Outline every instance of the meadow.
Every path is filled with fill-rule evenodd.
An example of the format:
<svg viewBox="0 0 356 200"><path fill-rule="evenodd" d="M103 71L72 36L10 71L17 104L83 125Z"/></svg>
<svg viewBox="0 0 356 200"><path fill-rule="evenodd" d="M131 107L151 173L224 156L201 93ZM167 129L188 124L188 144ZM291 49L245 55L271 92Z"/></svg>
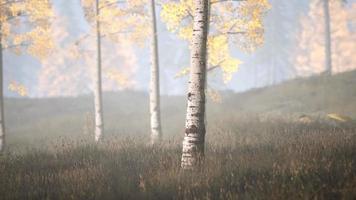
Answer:
<svg viewBox="0 0 356 200"><path fill-rule="evenodd" d="M7 199L356 199L356 124L354 120L346 122L338 122L327 118L325 114L333 112L356 118L356 71L329 77L328 79L317 77L290 81L276 86L254 90L239 94L227 91L221 93L223 98L222 104L209 101L207 114L206 157L203 165L195 171L183 172L180 168L181 144L184 128L185 96L163 96L162 101L162 114L164 141L158 146L149 146L148 97L146 93L125 91L117 93L106 93L104 97L105 133L104 140L98 144L93 143L92 120L92 97L88 95L74 98L32 99L7 99L5 103L7 120L8 140L7 150L0 158L0 199ZM300 116L306 116L312 120L306 122L300 120Z"/></svg>

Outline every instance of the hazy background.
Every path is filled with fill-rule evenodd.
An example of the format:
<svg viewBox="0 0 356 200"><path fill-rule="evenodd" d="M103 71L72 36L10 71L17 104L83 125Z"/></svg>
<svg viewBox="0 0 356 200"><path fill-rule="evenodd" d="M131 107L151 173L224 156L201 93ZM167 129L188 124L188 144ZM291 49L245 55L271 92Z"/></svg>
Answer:
<svg viewBox="0 0 356 200"><path fill-rule="evenodd" d="M124 40L118 44L103 38L103 106L104 128L103 141L94 144L94 102L91 77L94 71L96 62L94 37L84 37L92 30L84 18L79 0L53 0L56 17L52 25L52 32L55 42L52 54L41 62L27 55L18 55L5 51L4 75L6 88L4 102L6 137L6 152L0 155L0 199L173 199L284 199L356 199L356 0L348 0L348 4L339 4L334 0L330 0L333 76L320 76L324 69L324 25L321 0L268 0L273 5L264 19L265 33L265 44L251 54L243 53L231 44L231 51L234 57L242 60L243 64L228 84L224 86L219 69L209 74L209 89L219 90L221 101L214 101L207 97L206 122L205 159L201 169L187 174L181 173L180 163L185 126L187 77L175 79L175 75L181 68L189 66L189 57L188 43L169 33L159 17L159 38L161 73L161 106L163 142L158 146L147 145L150 137L149 100L148 90L150 63L150 52L147 44L141 48ZM7 89L12 82L27 88L28 94L23 97ZM117 74L118 80L109 77Z"/></svg>
<svg viewBox="0 0 356 200"><path fill-rule="evenodd" d="M68 46L90 31L90 28L83 16L83 12L78 0L53 0L56 16L53 26L53 33L56 39L57 47L55 53L41 63L37 60L27 55L15 55L7 50L4 57L5 65L5 88L12 80L25 85L31 97L62 96L70 96L91 93L90 74L94 67L94 60L88 63L88 58L81 57L75 61L68 56ZM212 73L209 81L213 88L223 90L244 91L252 88L270 85L299 76L297 70L299 63L295 61L299 46L302 42L301 35L304 27L302 17L307 18L310 10L310 0L270 0L272 7L265 18L265 45L254 53L248 54L244 53L233 47L233 56L244 61L238 72L233 77L232 81L225 86L222 82L218 72ZM143 48L138 47L128 43L121 43L116 45L104 40L103 48L104 54L103 58L104 68L113 68L118 70L130 79L130 83L124 87L116 83L104 75L104 90L111 91L126 89L131 89L147 91L148 87L150 63L150 57L148 45ZM189 66L189 56L188 43L181 40L172 33L168 32L165 25L158 16L159 47L161 71L161 90L163 94L176 95L183 95L186 89L187 78L174 78L175 74L183 67ZM347 20L348 43L354 44L350 49L355 53L355 37L348 37L355 34L355 18ZM88 39L85 47L88 52L87 57L95 57L94 52L89 49L95 50L94 39ZM353 13L356 1L350 0L344 6ZM17 96L17 94L5 90L6 96ZM322 17L316 22L322 27L323 22ZM321 34L317 36L322 40L325 37ZM351 69L355 67L354 61L351 63ZM349 60L356 56L349 56ZM337 11L334 16L339 15ZM334 66L336 69L341 66Z"/></svg>

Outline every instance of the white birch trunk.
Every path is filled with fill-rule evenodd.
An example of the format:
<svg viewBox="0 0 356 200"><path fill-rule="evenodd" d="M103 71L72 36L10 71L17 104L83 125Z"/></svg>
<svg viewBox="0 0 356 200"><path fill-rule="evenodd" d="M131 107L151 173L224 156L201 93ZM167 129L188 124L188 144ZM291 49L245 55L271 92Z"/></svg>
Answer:
<svg viewBox="0 0 356 200"><path fill-rule="evenodd" d="M325 71L326 75L331 75L332 73L332 59L331 40L330 21L330 13L329 4L329 0L323 0L324 21L325 25Z"/></svg>
<svg viewBox="0 0 356 200"><path fill-rule="evenodd" d="M5 143L5 134L4 109L4 105L3 86L3 57L2 38L2 28L0 23L0 152L2 152L4 151Z"/></svg>
<svg viewBox="0 0 356 200"><path fill-rule="evenodd" d="M205 89L207 46L208 24L208 14L209 0L194 0L194 14L193 35L191 43L191 65L188 89L188 100L185 130L185 136L183 142L183 147L181 165L182 169L190 169L194 168L201 163L204 153L205 129Z"/></svg>
<svg viewBox="0 0 356 200"><path fill-rule="evenodd" d="M160 111L160 98L159 75L159 64L158 45L157 26L156 17L155 4L155 0L151 0L151 17L152 21L151 24L152 28L151 51L151 60L152 58L150 85L150 113L151 135L151 144L159 143L162 138L161 124Z"/></svg>
<svg viewBox="0 0 356 200"><path fill-rule="evenodd" d="M99 4L99 0L96 0L96 21L97 41L97 65L95 73L94 93L95 119L95 141L97 142L102 138L103 130L104 132L103 116L103 112L102 93L102 81L101 72L102 68L101 63L102 65L101 58L101 39L100 22L99 18L100 14Z"/></svg>

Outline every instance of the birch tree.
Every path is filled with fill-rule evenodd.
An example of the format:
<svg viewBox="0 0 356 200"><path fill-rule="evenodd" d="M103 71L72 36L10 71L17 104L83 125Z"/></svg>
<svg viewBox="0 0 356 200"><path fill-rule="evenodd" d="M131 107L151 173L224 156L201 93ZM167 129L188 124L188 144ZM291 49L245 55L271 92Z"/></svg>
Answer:
<svg viewBox="0 0 356 200"><path fill-rule="evenodd" d="M113 41L120 41L120 36L129 34L131 40L139 40L140 38L139 33L143 33L143 26L139 27L138 25L143 25L141 16L142 12L139 2L135 2L106 0L98 1L100 0L83 0L82 2L86 17L88 22L92 24L96 34L96 59L97 63L94 77L94 91L95 123L95 142L101 140L104 130L103 108L102 97L102 38L107 37Z"/></svg>
<svg viewBox="0 0 356 200"><path fill-rule="evenodd" d="M191 64L189 81L188 86L188 102L186 118L185 132L185 136L183 140L183 147L181 165L182 169L189 169L201 163L204 153L205 127L205 89L207 65L206 66L207 52L208 20L209 0L194 0L194 8L193 19L194 17L191 45Z"/></svg>
<svg viewBox="0 0 356 200"><path fill-rule="evenodd" d="M117 19L119 16L123 18L117 23L115 27L108 29L110 33L107 34L111 37L116 34L124 32L131 36L127 39L137 44L143 47L142 43L150 39L151 47L151 58L150 89L149 93L150 103L150 118L151 140L151 144L154 144L158 142L162 139L161 120L160 113L160 105L159 62L158 39L155 0L143 0L121 1L105 0L100 3L102 9L106 11L103 20L101 17L100 21L108 21L109 23L103 28L106 29L106 26L112 27L111 23L113 19ZM112 16L111 20L108 16ZM150 23L150 26L145 25ZM85 1L90 2L90 0Z"/></svg>
<svg viewBox="0 0 356 200"><path fill-rule="evenodd" d="M204 119L205 111L205 96L206 80L205 76L207 71L212 71L216 69L221 69L224 82L226 83L231 80L234 72L236 72L241 61L233 56L231 52L232 43L241 50L245 52L251 52L263 44L263 40L264 31L262 22L264 14L269 7L268 0L240 0L236 1L230 0L203 1L195 0L178 0L180 1L168 2L163 4L161 16L164 22L166 22L168 30L175 33L182 39L191 42L191 66L182 70L178 75L179 76L190 74L188 92L188 104L186 120L186 131L183 143L182 168L192 168L200 163L204 153L205 127Z"/></svg>
<svg viewBox="0 0 356 200"><path fill-rule="evenodd" d="M3 70L4 66L3 57L3 52L6 50L11 50L16 53L26 52L40 59L45 57L50 52L52 45L52 41L49 32L49 26L51 18L53 14L51 7L50 2L46 0L24 0L20 1L10 0L0 0L0 152L4 151L5 143L5 137L6 133L5 128L4 93L3 94L4 84L4 77ZM18 31L18 27L26 31Z"/></svg>
<svg viewBox="0 0 356 200"><path fill-rule="evenodd" d="M102 71L101 38L101 28L100 13L101 9L100 7L99 0L94 0L96 1L90 0L92 1L83 1L83 5L87 19L94 24L95 35L96 43L96 65L94 74L93 78L94 84L93 92L94 96L94 115L95 123L94 133L95 141L98 142L102 137L104 130L103 108L102 97Z"/></svg>
<svg viewBox="0 0 356 200"><path fill-rule="evenodd" d="M95 82L94 91L94 96L95 118L95 141L99 141L101 139L103 132L104 126L103 117L103 113L102 92L102 75L101 69L102 71L101 61L102 57L101 56L101 33L99 16L100 16L99 0L96 0L95 8L96 16L96 24L97 52L97 66L96 68L94 82Z"/></svg>
<svg viewBox="0 0 356 200"><path fill-rule="evenodd" d="M5 143L5 129L4 106L4 102L3 85L3 56L2 37L2 24L0 20L0 151L1 153L4 149ZM3 12L1 9L0 14L0 16Z"/></svg>
<svg viewBox="0 0 356 200"><path fill-rule="evenodd" d="M157 26L156 17L155 0L151 0L150 4L151 10L151 36L152 34L151 41L151 66L150 89L149 93L150 95L150 114L151 134L151 143L154 144L160 141L162 138L160 105L160 92L159 63L158 40Z"/></svg>
<svg viewBox="0 0 356 200"><path fill-rule="evenodd" d="M156 13L156 0L133 0L136 6L142 10L140 17L144 19L143 23L146 23L145 19L149 19L151 21L147 21L150 25L150 30L147 31L148 35L141 31L141 39L150 39L150 53L151 57L150 76L149 91L149 95L150 119L151 144L156 144L162 140L161 116L160 105L160 69L159 60L158 37ZM141 24L139 26L145 26L145 24ZM148 15L144 14L146 13L151 13Z"/></svg>

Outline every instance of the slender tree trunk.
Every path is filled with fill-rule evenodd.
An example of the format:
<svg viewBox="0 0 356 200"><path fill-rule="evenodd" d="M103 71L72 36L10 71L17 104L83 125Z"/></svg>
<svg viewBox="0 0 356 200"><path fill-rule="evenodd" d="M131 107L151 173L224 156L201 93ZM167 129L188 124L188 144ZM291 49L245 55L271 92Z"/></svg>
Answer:
<svg viewBox="0 0 356 200"><path fill-rule="evenodd" d="M97 41L97 65L95 75L94 97L95 109L95 141L99 141L102 137L103 132L104 130L103 115L102 91L102 81L101 72L102 68L101 63L102 65L101 58L101 39L100 22L99 18L100 14L99 4L99 0L96 0L96 21Z"/></svg>
<svg viewBox="0 0 356 200"><path fill-rule="evenodd" d="M210 0L208 0L208 5L207 22L207 40L208 42L210 31L210 27L211 9L211 5ZM205 74L205 86L204 90L205 95L207 95L208 87L208 70L207 70ZM204 102L204 119L205 127L207 127L208 126L207 115L206 105ZM209 63L209 46L206 46L207 50L205 61L206 59L206 68L208 69Z"/></svg>
<svg viewBox="0 0 356 200"><path fill-rule="evenodd" d="M331 75L332 73L332 57L331 42L331 38L330 17L329 0L323 0L324 19L325 27L325 72L327 75Z"/></svg>
<svg viewBox="0 0 356 200"><path fill-rule="evenodd" d="M323 88L322 91L322 104L321 108L325 109L327 106L327 86L326 88L327 81L327 77L332 74L332 57L331 42L330 13L330 9L329 5L330 1L328 0L322 0L323 4L324 20L324 36L325 44L324 48L325 54L325 70L323 78L321 80Z"/></svg>
<svg viewBox="0 0 356 200"><path fill-rule="evenodd" d="M151 143L154 144L158 142L162 139L161 123L160 112L160 95L159 72L159 64L158 43L157 24L156 19L155 0L151 0L151 17L152 21L151 24L152 28L151 51L151 55L152 63L151 68L150 91L150 112L151 134Z"/></svg>
<svg viewBox="0 0 356 200"><path fill-rule="evenodd" d="M4 113L4 105L3 86L3 57L2 38L2 28L0 23L0 152L2 152L4 151L5 143L5 130Z"/></svg>
<svg viewBox="0 0 356 200"><path fill-rule="evenodd" d="M188 101L186 118L185 135L183 142L183 147L181 165L182 169L190 169L194 168L201 163L202 159L204 156L205 128L205 89L207 46L208 24L208 14L209 0L194 0L194 16L193 35L191 43L191 67L188 88Z"/></svg>

